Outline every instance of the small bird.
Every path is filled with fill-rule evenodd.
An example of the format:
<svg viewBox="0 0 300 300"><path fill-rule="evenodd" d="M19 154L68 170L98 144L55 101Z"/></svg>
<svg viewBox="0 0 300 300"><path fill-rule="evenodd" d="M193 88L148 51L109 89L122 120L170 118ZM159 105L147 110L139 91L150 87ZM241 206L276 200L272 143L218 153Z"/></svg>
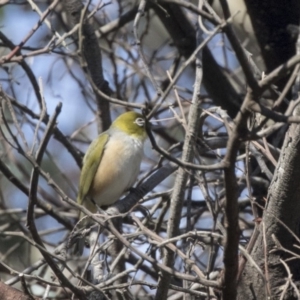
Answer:
<svg viewBox="0 0 300 300"><path fill-rule="evenodd" d="M144 142L147 136L145 128L145 119L141 114L131 111L122 114L114 121L108 130L100 134L90 145L83 159L83 165L80 177L77 201L93 213L98 212L95 203L100 207L112 205L120 198L122 194L132 187L136 180L140 170L140 166L142 159Z"/></svg>

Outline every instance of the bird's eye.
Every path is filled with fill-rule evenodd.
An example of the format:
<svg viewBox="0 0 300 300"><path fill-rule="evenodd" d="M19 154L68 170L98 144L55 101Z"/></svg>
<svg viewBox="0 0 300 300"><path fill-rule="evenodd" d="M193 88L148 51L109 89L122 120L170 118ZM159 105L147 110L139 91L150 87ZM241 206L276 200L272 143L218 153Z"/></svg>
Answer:
<svg viewBox="0 0 300 300"><path fill-rule="evenodd" d="M145 120L144 119L139 117L139 118L136 119L134 123L141 127L143 127L145 123Z"/></svg>

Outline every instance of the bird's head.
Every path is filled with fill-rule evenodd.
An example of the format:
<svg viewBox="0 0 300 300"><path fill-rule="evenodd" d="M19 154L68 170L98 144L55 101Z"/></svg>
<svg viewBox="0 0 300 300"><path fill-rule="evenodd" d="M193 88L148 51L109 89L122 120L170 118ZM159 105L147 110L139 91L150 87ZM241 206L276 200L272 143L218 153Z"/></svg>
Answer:
<svg viewBox="0 0 300 300"><path fill-rule="evenodd" d="M116 120L112 123L111 128L120 130L133 137L138 138L142 140L144 140L147 136L145 127L146 121L144 116L138 113L133 111L129 111L120 115Z"/></svg>

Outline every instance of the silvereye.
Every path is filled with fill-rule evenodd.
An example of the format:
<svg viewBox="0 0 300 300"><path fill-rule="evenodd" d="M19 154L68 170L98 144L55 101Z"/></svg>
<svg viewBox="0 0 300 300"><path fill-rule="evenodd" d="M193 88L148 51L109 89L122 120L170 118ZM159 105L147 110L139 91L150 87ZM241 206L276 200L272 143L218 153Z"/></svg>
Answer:
<svg viewBox="0 0 300 300"><path fill-rule="evenodd" d="M122 114L114 121L108 130L100 134L90 145L84 157L82 169L80 177L79 190L77 202L83 205L93 213L97 213L97 208L93 201L99 206L106 206L111 205L119 199L122 194L132 187L138 176L143 155L143 146L146 138L145 119L142 115L133 111Z"/></svg>

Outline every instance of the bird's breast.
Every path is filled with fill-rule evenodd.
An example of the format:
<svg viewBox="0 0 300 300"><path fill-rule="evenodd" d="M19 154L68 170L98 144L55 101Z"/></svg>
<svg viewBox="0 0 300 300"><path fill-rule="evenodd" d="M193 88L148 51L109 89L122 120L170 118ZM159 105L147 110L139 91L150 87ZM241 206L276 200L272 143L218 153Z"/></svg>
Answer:
<svg viewBox="0 0 300 300"><path fill-rule="evenodd" d="M91 187L90 194L98 205L111 205L121 197L121 195L133 185L139 173L143 152L143 143L137 139L128 137L117 136L110 138L105 147L103 155Z"/></svg>

